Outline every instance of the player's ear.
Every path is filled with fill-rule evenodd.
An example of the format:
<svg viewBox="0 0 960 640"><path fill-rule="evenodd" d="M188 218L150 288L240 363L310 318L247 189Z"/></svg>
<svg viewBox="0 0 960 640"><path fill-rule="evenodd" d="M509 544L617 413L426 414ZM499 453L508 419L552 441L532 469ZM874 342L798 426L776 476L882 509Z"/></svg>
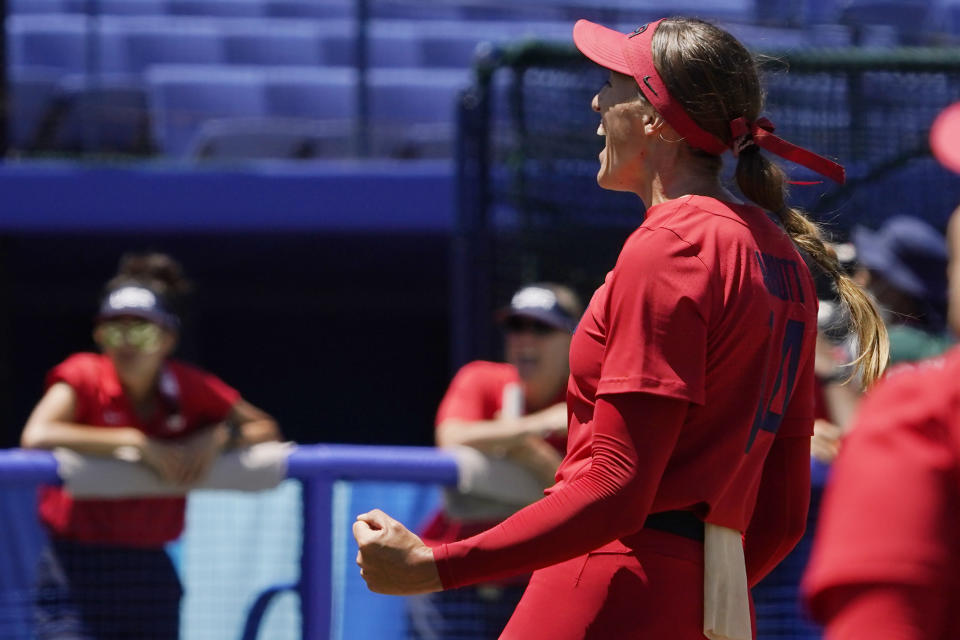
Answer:
<svg viewBox="0 0 960 640"><path fill-rule="evenodd" d="M645 132L648 135L663 134L666 138L673 139L665 134L668 129L672 133L672 129L657 112L646 113L646 118L644 122Z"/></svg>

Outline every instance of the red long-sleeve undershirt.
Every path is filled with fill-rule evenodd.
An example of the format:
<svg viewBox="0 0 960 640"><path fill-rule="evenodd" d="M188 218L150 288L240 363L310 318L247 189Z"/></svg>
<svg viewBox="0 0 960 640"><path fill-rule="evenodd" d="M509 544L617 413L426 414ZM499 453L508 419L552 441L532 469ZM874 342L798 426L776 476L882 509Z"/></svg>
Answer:
<svg viewBox="0 0 960 640"><path fill-rule="evenodd" d="M640 529L649 513L661 478L679 437L688 406L686 401L642 393L628 393L598 398L595 408L592 459L587 471L541 500L523 509L492 529L471 538L435 548L434 553L442 583L448 589L525 573L576 557ZM781 559L782 544L766 541L765 531L774 531L777 538L782 537L782 527L765 525L763 518L753 518L750 534L759 543L758 552L749 554L755 572L766 572ZM797 464L787 464L780 473L770 472L773 494L793 501L792 509L798 508L796 497L783 490L793 485L778 477ZM809 474L809 448L808 444L802 466ZM805 516L807 498L805 494L799 502Z"/></svg>

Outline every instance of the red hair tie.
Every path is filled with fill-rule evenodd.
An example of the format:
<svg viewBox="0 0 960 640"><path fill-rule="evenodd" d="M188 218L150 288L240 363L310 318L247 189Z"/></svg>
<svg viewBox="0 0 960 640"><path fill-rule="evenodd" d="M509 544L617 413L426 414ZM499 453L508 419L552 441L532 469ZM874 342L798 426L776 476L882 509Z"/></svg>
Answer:
<svg viewBox="0 0 960 640"><path fill-rule="evenodd" d="M761 148L799 165L804 166L840 184L845 183L845 170L841 165L815 153L791 143L773 134L775 126L768 118L760 118L753 122L748 122L743 116L730 121L731 140L731 147L736 157L743 148L743 141L751 141Z"/></svg>

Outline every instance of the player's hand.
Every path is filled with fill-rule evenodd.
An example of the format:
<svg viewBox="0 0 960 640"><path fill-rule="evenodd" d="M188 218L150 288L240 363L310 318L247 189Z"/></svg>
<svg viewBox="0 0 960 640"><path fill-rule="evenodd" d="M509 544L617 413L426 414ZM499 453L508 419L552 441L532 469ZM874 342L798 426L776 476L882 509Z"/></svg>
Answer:
<svg viewBox="0 0 960 640"><path fill-rule="evenodd" d="M141 459L160 479L167 483L177 485L184 474L184 462L182 449L179 444L146 437L138 447Z"/></svg>
<svg viewBox="0 0 960 640"><path fill-rule="evenodd" d="M841 444L843 433L840 427L826 420L821 419L817 419L814 424L814 433L811 443L811 453L814 458L825 463L830 463L837 457Z"/></svg>
<svg viewBox="0 0 960 640"><path fill-rule="evenodd" d="M533 413L526 417L525 421L529 427L528 434L544 437L554 434L566 434L568 426L568 417L567 408L565 403L557 403L543 410Z"/></svg>
<svg viewBox="0 0 960 640"><path fill-rule="evenodd" d="M183 462L182 473L179 483L185 485L192 485L205 478L217 457L222 451L229 437L229 432L223 423L202 429L182 442L183 452Z"/></svg>
<svg viewBox="0 0 960 640"><path fill-rule="evenodd" d="M361 576L373 592L392 595L411 595L443 590L431 549L399 522L377 509L358 516L353 526L353 533L359 548L356 561L360 569Z"/></svg>

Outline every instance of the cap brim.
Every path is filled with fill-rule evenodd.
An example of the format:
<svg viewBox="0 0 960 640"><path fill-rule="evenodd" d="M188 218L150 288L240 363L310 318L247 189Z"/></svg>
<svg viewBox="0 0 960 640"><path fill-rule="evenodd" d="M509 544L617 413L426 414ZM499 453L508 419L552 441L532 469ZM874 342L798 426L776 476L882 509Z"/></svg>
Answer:
<svg viewBox="0 0 960 640"><path fill-rule="evenodd" d="M534 309L527 309L519 310L508 307L498 311L496 315L497 320L501 323L512 317L521 317L536 320L561 331L572 332L573 328L570 321L566 321L559 318L554 314L542 310Z"/></svg>
<svg viewBox="0 0 960 640"><path fill-rule="evenodd" d="M627 35L587 20L581 19L574 25L573 38L575 44L581 53L594 62L603 67L629 76L633 75L623 52L623 42Z"/></svg>
<svg viewBox="0 0 960 640"><path fill-rule="evenodd" d="M96 322L98 322L125 317L141 319L171 329L177 329L179 325L178 320L174 316L162 313L139 309L118 309L102 311L96 316Z"/></svg>
<svg viewBox="0 0 960 640"><path fill-rule="evenodd" d="M931 128L930 137L930 145L933 153L937 160L948 169L956 173L960 173L960 101L943 110L936 118Z"/></svg>

